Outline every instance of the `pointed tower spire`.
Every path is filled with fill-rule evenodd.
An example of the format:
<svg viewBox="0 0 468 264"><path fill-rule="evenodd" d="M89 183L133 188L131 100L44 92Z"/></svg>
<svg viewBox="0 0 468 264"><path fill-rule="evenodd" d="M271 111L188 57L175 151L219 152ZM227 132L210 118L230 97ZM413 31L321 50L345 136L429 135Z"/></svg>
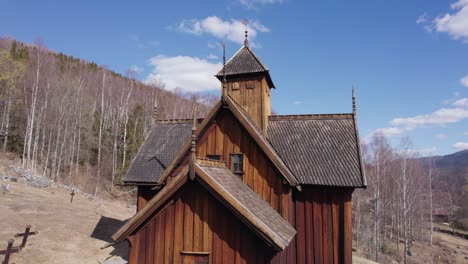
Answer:
<svg viewBox="0 0 468 264"><path fill-rule="evenodd" d="M191 134L191 148L190 152L189 171L189 176L191 180L194 180L195 176L195 162L196 156L195 158L196 152L196 134L195 136L196 130L196 121L197 123L196 114L196 108L194 109L193 122Z"/></svg>
<svg viewBox="0 0 468 264"><path fill-rule="evenodd" d="M356 104L355 97L355 93L354 84L352 87L352 110L354 115L356 115Z"/></svg>
<svg viewBox="0 0 468 264"><path fill-rule="evenodd" d="M247 47L249 46L248 37L248 30L247 21L246 22L245 20L241 22L245 25L245 35L244 46Z"/></svg>

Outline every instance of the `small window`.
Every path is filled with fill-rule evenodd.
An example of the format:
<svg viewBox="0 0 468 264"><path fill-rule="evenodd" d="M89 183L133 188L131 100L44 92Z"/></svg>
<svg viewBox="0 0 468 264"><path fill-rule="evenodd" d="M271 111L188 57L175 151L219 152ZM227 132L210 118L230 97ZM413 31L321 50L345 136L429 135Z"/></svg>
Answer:
<svg viewBox="0 0 468 264"><path fill-rule="evenodd" d="M232 85L232 90L239 90L240 87L239 82L234 82Z"/></svg>
<svg viewBox="0 0 468 264"><path fill-rule="evenodd" d="M213 160L220 160L220 155L215 154L211 154L206 156L208 157L206 158Z"/></svg>
<svg viewBox="0 0 468 264"><path fill-rule="evenodd" d="M232 168L233 173L240 174L244 173L243 163L244 155L242 154L231 154L231 158Z"/></svg>
<svg viewBox="0 0 468 264"><path fill-rule="evenodd" d="M247 81L246 86L247 89L253 89L254 87L254 82L252 81Z"/></svg>

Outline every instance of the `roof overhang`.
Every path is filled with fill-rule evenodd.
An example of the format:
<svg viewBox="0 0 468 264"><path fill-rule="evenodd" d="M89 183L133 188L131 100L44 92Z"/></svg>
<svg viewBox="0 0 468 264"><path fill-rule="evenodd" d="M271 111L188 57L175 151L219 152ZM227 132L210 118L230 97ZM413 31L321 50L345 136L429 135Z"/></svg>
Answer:
<svg viewBox="0 0 468 264"><path fill-rule="evenodd" d="M256 216L254 211L243 204L218 181L217 181L198 164L194 164L195 176L194 180L198 182L203 186L219 201L243 222L247 227L253 231L268 244L278 251L284 250L295 236L296 232L292 226L283 219L285 222L285 227L288 231L286 235L276 232L263 221ZM117 243L125 239L143 226L147 219L153 215L156 211L170 199L172 195L178 191L185 183L189 181L189 166L185 166L183 170L172 181L147 203L143 209L139 211L136 215L123 225L117 232L112 235L112 239ZM273 208L270 209L278 215L276 217L282 218ZM260 196L258 199L264 202Z"/></svg>

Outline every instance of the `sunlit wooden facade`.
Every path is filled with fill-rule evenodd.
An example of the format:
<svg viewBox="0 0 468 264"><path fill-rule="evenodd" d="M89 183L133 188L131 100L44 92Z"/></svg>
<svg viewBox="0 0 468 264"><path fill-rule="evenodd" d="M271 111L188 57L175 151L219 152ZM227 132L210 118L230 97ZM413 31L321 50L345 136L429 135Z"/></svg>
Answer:
<svg viewBox="0 0 468 264"><path fill-rule="evenodd" d="M255 55L246 43L216 76L221 80L225 80L223 97L205 118L193 120L159 120L154 128L154 133L145 143L126 176L127 183L138 185L137 214L124 225L112 238L116 241L129 240L129 263L352 263L352 190L366 186L361 162L355 112L347 114L278 116L271 116L270 92L274 86L267 69ZM159 175L152 174L152 166L161 166ZM171 143L177 146L175 151L166 147ZM166 162L162 161L165 156L171 156ZM163 142L158 136L169 138Z"/></svg>

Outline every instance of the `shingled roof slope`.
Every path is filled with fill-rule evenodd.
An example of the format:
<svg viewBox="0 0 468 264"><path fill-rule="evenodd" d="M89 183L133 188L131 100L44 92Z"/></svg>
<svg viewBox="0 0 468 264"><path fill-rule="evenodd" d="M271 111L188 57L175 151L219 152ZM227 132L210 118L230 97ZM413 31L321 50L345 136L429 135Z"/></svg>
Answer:
<svg viewBox="0 0 468 264"><path fill-rule="evenodd" d="M268 139L297 179L300 184L307 184L327 186L356 187L364 187L366 185L361 163L358 136L354 116L351 114L334 114L330 115L275 116L270 116L268 127Z"/></svg>
<svg viewBox="0 0 468 264"><path fill-rule="evenodd" d="M231 205L249 222L255 226L270 242L274 243L278 249L283 250L290 243L297 231L275 210L237 176L232 173L228 168L219 166L206 166L197 164L196 169L197 173L201 179L212 187L222 199L228 200Z"/></svg>
<svg viewBox="0 0 468 264"><path fill-rule="evenodd" d="M278 250L284 250L289 244L296 234L296 230L284 218L256 193L245 184L225 166L211 166L195 163L194 167L196 174L195 180L199 182L222 203L250 228L268 243ZM181 173L155 196L150 200L146 206L120 228L112 237L114 241L121 241L136 230L159 208L163 205L165 201L188 181L188 165L182 169Z"/></svg>
<svg viewBox="0 0 468 264"><path fill-rule="evenodd" d="M274 87L274 85L269 74L269 70L248 46L243 46L226 64L218 73L216 76L221 82L224 74L223 69L225 69L226 76L247 74L266 73L267 80L271 86L269 87Z"/></svg>
<svg viewBox="0 0 468 264"><path fill-rule="evenodd" d="M123 180L125 184L138 183L156 183L166 168L175 157L182 147L189 139L192 125L190 120L172 120L170 121L159 121L153 126L147 138L140 148L139 151L132 162Z"/></svg>

